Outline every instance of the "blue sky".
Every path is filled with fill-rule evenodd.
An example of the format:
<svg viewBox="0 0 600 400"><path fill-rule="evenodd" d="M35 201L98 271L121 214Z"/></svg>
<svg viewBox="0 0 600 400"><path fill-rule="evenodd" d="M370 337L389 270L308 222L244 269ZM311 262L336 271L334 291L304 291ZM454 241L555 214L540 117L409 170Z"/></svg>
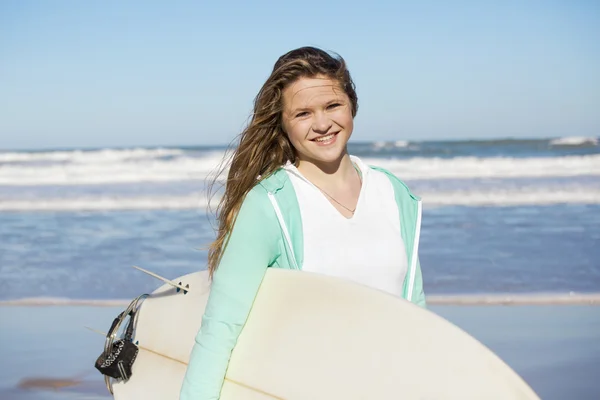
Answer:
<svg viewBox="0 0 600 400"><path fill-rule="evenodd" d="M307 44L338 52L346 59L357 86L360 107L355 126L354 140L411 140L508 137L600 136L600 2L591 0L465 1L288 1L51 1L5 0L0 2L0 149L221 144L229 142L246 124L254 97L281 53Z"/></svg>

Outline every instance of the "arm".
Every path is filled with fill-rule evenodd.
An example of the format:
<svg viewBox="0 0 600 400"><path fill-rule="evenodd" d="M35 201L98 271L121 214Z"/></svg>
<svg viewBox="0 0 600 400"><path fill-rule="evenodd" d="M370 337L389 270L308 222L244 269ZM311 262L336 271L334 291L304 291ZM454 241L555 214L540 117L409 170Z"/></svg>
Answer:
<svg viewBox="0 0 600 400"><path fill-rule="evenodd" d="M196 342L192 350L189 363L180 394L180 400L215 400L219 398L230 356L248 316L254 300L267 268L277 256L279 233L275 224L265 223L274 218L268 212L273 212L271 207L264 207L268 202L264 193L254 189L246 197L239 212L221 261L214 274L209 297L200 329L196 337Z"/></svg>

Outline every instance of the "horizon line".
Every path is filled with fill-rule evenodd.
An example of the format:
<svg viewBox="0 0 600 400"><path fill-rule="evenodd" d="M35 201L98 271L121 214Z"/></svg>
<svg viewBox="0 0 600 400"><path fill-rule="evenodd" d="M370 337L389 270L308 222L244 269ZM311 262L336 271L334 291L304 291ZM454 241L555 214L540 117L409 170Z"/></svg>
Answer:
<svg viewBox="0 0 600 400"><path fill-rule="evenodd" d="M115 150L137 149L141 148L146 149L183 149L206 148L216 148L221 149L228 148L233 145L233 141L229 143L213 144L181 144L129 145L80 146L71 147L65 146L53 146L33 148L8 148L0 147L0 153L17 152L46 152L73 151L77 150L86 151L93 151L110 149ZM521 142L550 140L568 138L579 138L600 140L600 136L570 135L563 136L530 136L526 137L504 136L485 138L473 138L465 137L461 138L431 139L416 140L412 139L380 140L363 140L349 141L349 145L380 143L394 143L398 142L415 143L448 143L471 142Z"/></svg>

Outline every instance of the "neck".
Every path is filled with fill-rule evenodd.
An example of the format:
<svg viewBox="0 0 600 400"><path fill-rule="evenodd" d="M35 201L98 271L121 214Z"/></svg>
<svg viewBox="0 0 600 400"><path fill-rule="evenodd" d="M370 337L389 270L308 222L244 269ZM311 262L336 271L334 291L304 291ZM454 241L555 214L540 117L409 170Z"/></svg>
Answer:
<svg viewBox="0 0 600 400"><path fill-rule="evenodd" d="M300 172L309 180L318 186L333 187L337 187L345 185L352 179L356 177L356 172L348 153L344 153L336 162L324 163L313 160L300 160L297 167Z"/></svg>

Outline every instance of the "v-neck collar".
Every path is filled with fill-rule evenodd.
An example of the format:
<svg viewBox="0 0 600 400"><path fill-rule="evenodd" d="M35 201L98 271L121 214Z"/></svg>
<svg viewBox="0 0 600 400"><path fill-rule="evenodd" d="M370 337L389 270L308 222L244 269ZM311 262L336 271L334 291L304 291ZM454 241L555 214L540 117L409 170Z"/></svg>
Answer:
<svg viewBox="0 0 600 400"><path fill-rule="evenodd" d="M320 189L301 173L296 166L289 162L284 165L284 169L289 172L294 174L307 183L318 192L320 196L332 210L336 214L345 221L354 221L362 208L361 203L364 196L363 194L365 190L368 172L368 167L366 167L358 157L350 155L350 159L360 176L361 182L361 186L354 213L349 218L343 215Z"/></svg>

